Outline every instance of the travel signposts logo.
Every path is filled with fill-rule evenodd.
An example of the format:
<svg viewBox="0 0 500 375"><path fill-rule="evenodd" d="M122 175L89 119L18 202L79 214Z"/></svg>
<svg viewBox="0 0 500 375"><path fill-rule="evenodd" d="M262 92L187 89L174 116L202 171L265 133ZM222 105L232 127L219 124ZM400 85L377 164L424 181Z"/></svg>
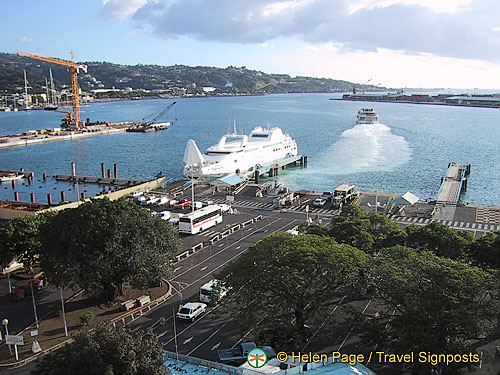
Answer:
<svg viewBox="0 0 500 375"><path fill-rule="evenodd" d="M247 361L250 366L254 368L260 368L264 366L267 362L267 356L263 349L257 348L255 348L249 352L247 357Z"/></svg>

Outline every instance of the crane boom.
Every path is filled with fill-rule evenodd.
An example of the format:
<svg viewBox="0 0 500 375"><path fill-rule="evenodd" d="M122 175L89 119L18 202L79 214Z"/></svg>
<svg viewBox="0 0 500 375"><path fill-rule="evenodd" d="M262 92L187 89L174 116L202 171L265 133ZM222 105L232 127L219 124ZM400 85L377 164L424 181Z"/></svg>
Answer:
<svg viewBox="0 0 500 375"><path fill-rule="evenodd" d="M153 124L154 123L160 118L173 107L176 103L175 101L172 103L164 109L149 122L149 124Z"/></svg>
<svg viewBox="0 0 500 375"><path fill-rule="evenodd" d="M80 112L79 89L78 82L78 74L80 69L86 73L88 68L87 65L82 64L78 64L73 61L68 61L52 58L41 56L18 50L16 53L20 56L28 57L33 59L47 62L65 66L70 69L71 76L72 96L73 119L78 129L81 127ZM72 60L74 60L73 53L72 54Z"/></svg>

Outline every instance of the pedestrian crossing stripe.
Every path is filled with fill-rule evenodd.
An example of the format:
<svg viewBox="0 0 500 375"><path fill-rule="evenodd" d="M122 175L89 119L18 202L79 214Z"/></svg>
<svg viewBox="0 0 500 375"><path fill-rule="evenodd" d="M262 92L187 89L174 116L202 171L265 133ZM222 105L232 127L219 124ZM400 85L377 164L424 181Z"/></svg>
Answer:
<svg viewBox="0 0 500 375"><path fill-rule="evenodd" d="M433 221L436 221L453 228L474 229L485 231L489 231L500 230L500 225L492 224L478 223L462 222L447 220L436 220L413 217L398 216L391 214L387 217L394 221L408 223L423 224L427 224Z"/></svg>

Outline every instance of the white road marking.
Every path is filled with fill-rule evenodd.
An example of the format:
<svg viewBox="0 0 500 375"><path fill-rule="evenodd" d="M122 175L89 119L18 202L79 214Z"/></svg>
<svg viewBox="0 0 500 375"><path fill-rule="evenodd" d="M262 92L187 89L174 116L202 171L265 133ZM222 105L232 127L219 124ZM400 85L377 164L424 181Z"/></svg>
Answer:
<svg viewBox="0 0 500 375"><path fill-rule="evenodd" d="M221 343L220 341L219 343L218 343L211 348L211 351L218 349Z"/></svg>
<svg viewBox="0 0 500 375"><path fill-rule="evenodd" d="M159 338L163 337L167 332L168 334L168 330L167 330L163 332L158 335L158 339Z"/></svg>
<svg viewBox="0 0 500 375"><path fill-rule="evenodd" d="M340 350L343 346L349 337L355 327L354 325L353 325L347 334L343 341L338 348L337 351L341 351ZM371 301L370 299L364 308L361 313L363 314L371 303Z"/></svg>
<svg viewBox="0 0 500 375"><path fill-rule="evenodd" d="M190 342L191 340L192 342L193 337L191 337L187 339L182 343L185 344L186 344Z"/></svg>
<svg viewBox="0 0 500 375"><path fill-rule="evenodd" d="M207 266L205 266L201 268L200 271L203 271L209 267Z"/></svg>
<svg viewBox="0 0 500 375"><path fill-rule="evenodd" d="M141 325L138 326L131 331L134 332L135 332L139 330L140 328L141 330Z"/></svg>
<svg viewBox="0 0 500 375"><path fill-rule="evenodd" d="M187 354L188 356L190 355L200 347L207 342L214 336L223 328L227 325L228 322L226 322L209 336L208 338L199 344L192 350ZM220 345L220 341L216 346ZM213 350L214 350L214 348L210 349Z"/></svg>
<svg viewBox="0 0 500 375"><path fill-rule="evenodd" d="M227 249L241 242L247 238L251 236L251 234L248 234L231 244L222 249L216 253L200 262L197 266L194 266L184 271L180 274L175 276L175 279L181 276L195 268L201 264L216 256ZM279 218L278 219L270 223L265 225L263 228L267 227L279 221L285 219ZM291 223L293 223L298 220L292 220L291 222L285 225L285 226ZM192 282L189 286L193 284ZM221 267L217 267L217 269L219 268ZM228 262L224 263L225 264Z"/></svg>
<svg viewBox="0 0 500 375"><path fill-rule="evenodd" d="M181 269L183 267L178 267L174 269L174 273Z"/></svg>

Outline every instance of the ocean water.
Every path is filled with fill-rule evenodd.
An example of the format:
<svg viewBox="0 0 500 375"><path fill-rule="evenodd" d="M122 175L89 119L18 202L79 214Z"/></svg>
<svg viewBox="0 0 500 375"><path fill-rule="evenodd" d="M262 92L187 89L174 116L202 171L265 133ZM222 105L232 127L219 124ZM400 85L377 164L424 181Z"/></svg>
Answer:
<svg viewBox="0 0 500 375"><path fill-rule="evenodd" d="M202 151L214 143L236 123L239 133L247 133L255 126L279 126L297 141L300 153L308 155L308 166L285 169L277 178L292 188L320 191L332 190L341 183L353 183L361 191L375 191L376 181L379 186L379 191L398 194L410 191L422 199L436 199L441 177L446 173L448 162L468 163L472 165L467 191L462 198L463 202L478 204L500 205L500 111L496 109L389 103L367 103L331 100L340 94L288 94L246 97L194 98L98 103L91 104L89 108L82 108L82 118L90 117L92 121L139 121L147 115L159 112L173 101L178 102L163 119L177 121L168 130L155 133L125 133L92 137L73 141L60 141L0 150L0 169L23 169L35 172L36 177L32 186L17 184L22 200L29 200L29 192L35 192L39 201L45 202L47 193L57 194L64 189L71 199L76 197L76 187L70 184L52 181L41 182L41 173L55 174L70 173L70 162L76 162L78 175L99 175L101 161L109 168L118 163L119 177L145 179L151 178L159 171L174 179L182 178L184 148L188 139L194 138ZM33 129L58 127L61 114L42 111L0 113L0 134L11 134ZM355 125L357 111L364 106L373 107L378 114L381 125ZM0 189L0 199L12 199L13 191L10 184L3 184ZM95 194L100 188L91 185L78 187L79 191Z"/></svg>

